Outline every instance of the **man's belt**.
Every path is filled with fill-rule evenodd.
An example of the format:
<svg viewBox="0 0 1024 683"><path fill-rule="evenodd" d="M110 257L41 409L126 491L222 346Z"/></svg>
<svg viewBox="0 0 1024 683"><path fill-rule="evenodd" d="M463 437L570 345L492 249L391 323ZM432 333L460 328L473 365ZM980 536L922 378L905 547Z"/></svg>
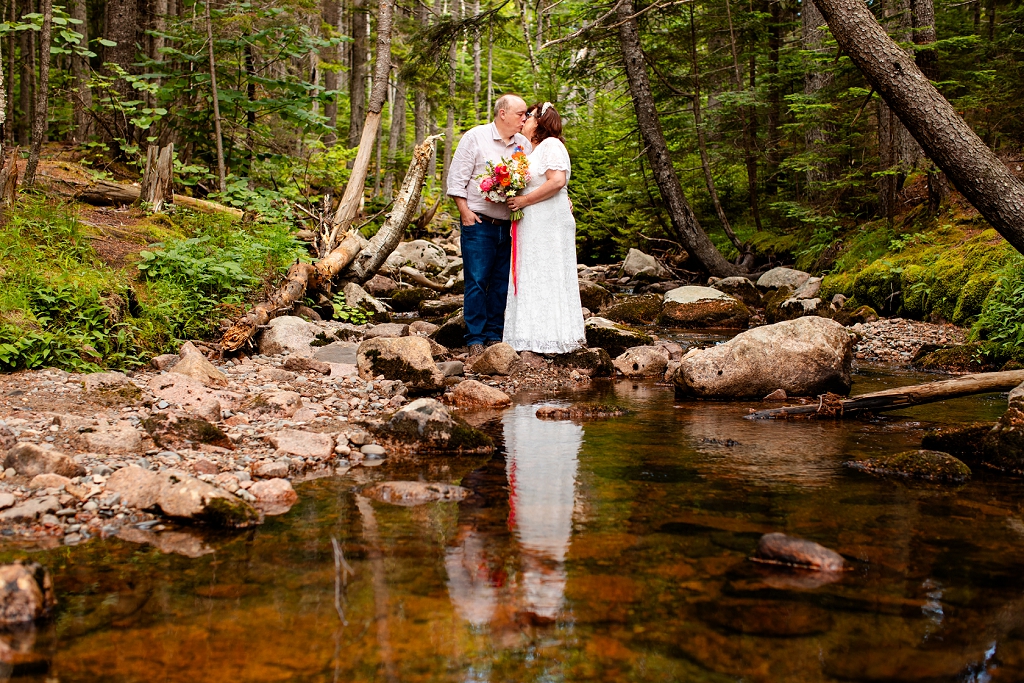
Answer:
<svg viewBox="0 0 1024 683"><path fill-rule="evenodd" d="M511 220L505 219L499 219L493 218L484 214L478 214L478 217L482 220L498 226L507 228L511 227Z"/></svg>

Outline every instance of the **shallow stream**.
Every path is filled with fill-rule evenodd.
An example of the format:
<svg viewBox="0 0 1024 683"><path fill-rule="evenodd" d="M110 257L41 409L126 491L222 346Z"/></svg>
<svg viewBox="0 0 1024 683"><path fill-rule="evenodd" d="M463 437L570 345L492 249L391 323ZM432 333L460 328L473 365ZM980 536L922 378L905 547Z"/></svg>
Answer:
<svg viewBox="0 0 1024 683"><path fill-rule="evenodd" d="M36 632L4 636L0 658L19 680L139 682L274 681L1020 681L1024 673L1024 482L980 471L968 485L952 487L878 479L842 467L847 460L916 447L930 425L998 419L1006 398L978 397L918 408L872 421L755 423L743 419L748 403L675 402L670 386L621 380L596 383L584 399L620 404L634 412L626 417L583 423L538 421L533 412L552 397L519 396L514 409L473 417L503 445L493 458L441 458L415 465L390 465L297 485L301 501L288 513L242 535L161 534L164 550L116 539L29 553L52 570L60 603L56 620ZM781 531L815 540L845 555L853 569L832 583L748 561L761 533ZM474 492L468 501L406 508L371 502L357 493L370 481L420 478L460 483ZM853 393L922 381L926 375L862 368ZM0 559L24 556L24 551L7 545Z"/></svg>

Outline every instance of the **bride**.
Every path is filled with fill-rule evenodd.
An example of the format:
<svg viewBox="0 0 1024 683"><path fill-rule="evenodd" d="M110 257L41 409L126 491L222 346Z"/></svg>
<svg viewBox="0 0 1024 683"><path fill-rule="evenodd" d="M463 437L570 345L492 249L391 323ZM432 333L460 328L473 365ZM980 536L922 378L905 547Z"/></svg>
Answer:
<svg viewBox="0 0 1024 683"><path fill-rule="evenodd" d="M510 209L523 211L523 219L518 222L513 241L513 260L505 314L503 341L517 350L546 354L563 354L577 349L585 344L585 332L578 285L575 240L575 223L566 189L571 172L569 155L561 137L562 127L560 115L550 101L530 107L522 132L534 145L529 157L530 181L522 194L507 200Z"/></svg>

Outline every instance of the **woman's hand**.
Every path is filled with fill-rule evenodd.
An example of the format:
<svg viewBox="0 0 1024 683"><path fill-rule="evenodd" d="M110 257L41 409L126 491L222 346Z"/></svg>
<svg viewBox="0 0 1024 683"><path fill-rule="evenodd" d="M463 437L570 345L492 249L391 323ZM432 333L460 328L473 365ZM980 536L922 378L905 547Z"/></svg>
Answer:
<svg viewBox="0 0 1024 683"><path fill-rule="evenodd" d="M510 198L506 202L511 211L517 211L521 210L528 205L527 196L515 196Z"/></svg>

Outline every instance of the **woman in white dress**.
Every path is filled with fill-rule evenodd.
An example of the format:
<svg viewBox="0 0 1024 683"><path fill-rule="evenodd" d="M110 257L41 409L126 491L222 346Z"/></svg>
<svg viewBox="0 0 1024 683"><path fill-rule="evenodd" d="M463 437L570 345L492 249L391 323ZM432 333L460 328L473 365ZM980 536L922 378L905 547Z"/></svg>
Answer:
<svg viewBox="0 0 1024 683"><path fill-rule="evenodd" d="M513 263L507 300L503 341L517 350L546 354L561 354L573 351L586 344L577 273L575 234L576 226L566 188L571 172L570 158L561 136L561 117L549 101L529 108L522 132L533 143L533 152L529 155L530 181L522 194L507 201L510 209L523 211L523 219L518 222L514 242Z"/></svg>

